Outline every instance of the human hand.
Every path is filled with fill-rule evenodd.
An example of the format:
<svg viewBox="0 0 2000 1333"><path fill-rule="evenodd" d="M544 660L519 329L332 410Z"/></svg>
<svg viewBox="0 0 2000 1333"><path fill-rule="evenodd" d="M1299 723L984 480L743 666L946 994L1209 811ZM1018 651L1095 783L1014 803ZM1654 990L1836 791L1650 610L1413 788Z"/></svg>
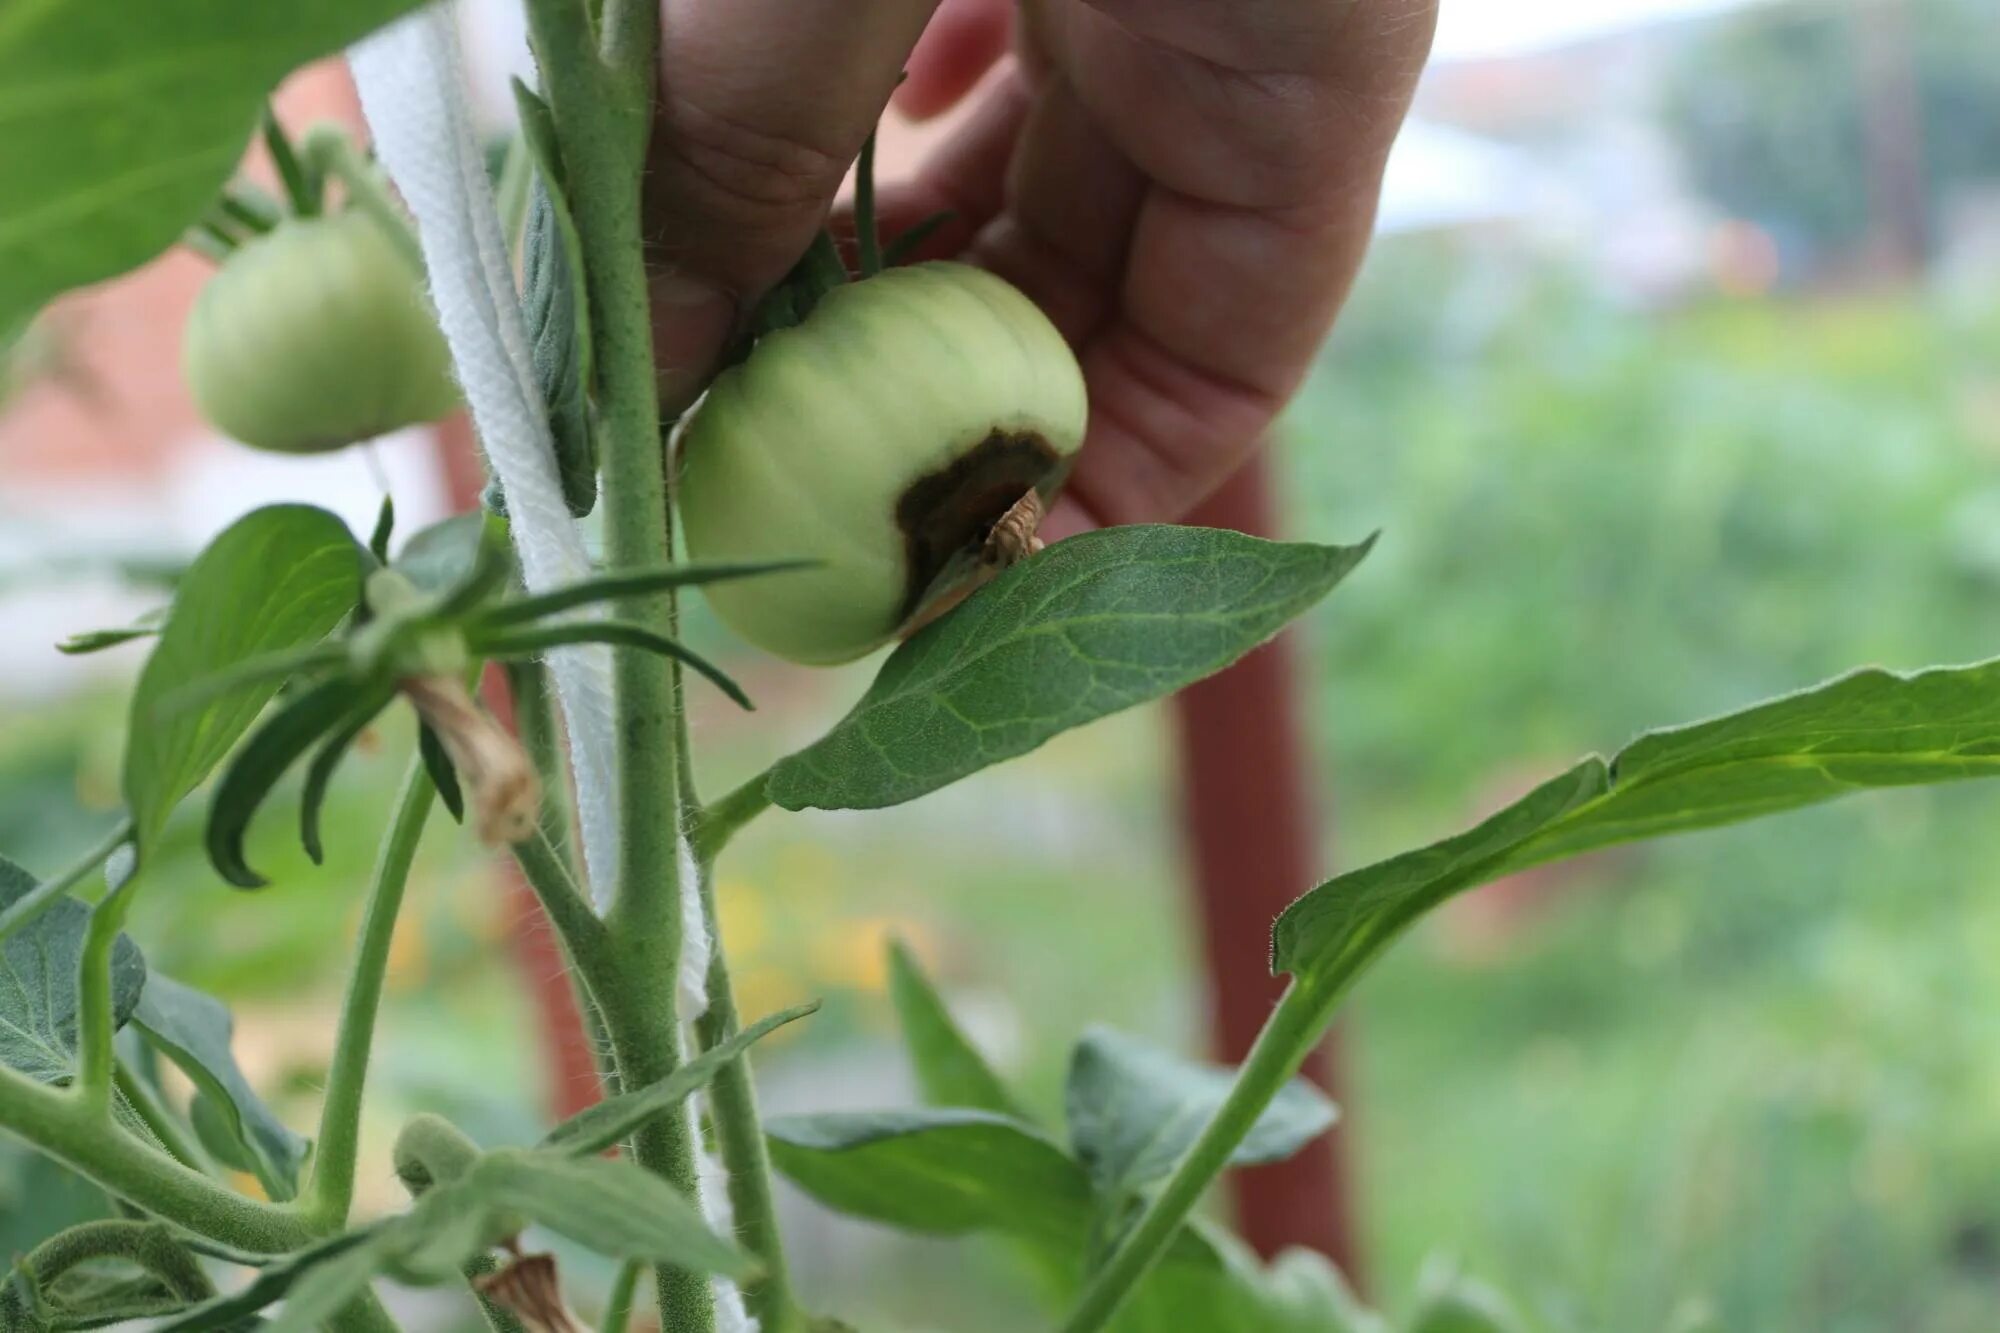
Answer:
<svg viewBox="0 0 2000 1333"><path fill-rule="evenodd" d="M805 247L904 67L898 106L920 118L956 105L1011 48L1017 53L915 180L884 190L879 211L887 232L944 209L954 217L922 247L927 258L953 254L1001 273L1037 301L1076 347L1090 388L1090 435L1047 531L1057 537L1090 525L1177 518L1229 475L1295 391L1345 296L1370 235L1388 148L1407 106L1435 24L1436 0L1031 0L1017 12L1009 0L731 0L663 0L663 93L647 196L656 256L655 325L665 396L683 401L709 372L745 303L778 279Z"/></svg>

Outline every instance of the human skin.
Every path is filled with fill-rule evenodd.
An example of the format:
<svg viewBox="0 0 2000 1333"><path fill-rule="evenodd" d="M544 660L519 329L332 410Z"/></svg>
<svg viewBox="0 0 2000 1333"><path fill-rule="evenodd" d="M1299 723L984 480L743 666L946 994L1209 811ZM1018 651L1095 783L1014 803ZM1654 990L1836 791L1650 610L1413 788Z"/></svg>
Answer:
<svg viewBox="0 0 2000 1333"><path fill-rule="evenodd" d="M709 373L749 304L784 274L826 219L847 168L892 95L903 112L923 119L975 98L952 134L910 180L884 189L880 211L888 233L941 210L953 214L922 253L963 258L1008 277L1047 312L1076 350L1088 383L1092 417L1086 444L1046 533L1056 538L1092 525L1177 519L1236 469L1298 387L1347 294L1371 233L1386 158L1430 46L1437 0L1024 0L662 0L662 87L646 189L656 343L664 402L683 405Z"/></svg>

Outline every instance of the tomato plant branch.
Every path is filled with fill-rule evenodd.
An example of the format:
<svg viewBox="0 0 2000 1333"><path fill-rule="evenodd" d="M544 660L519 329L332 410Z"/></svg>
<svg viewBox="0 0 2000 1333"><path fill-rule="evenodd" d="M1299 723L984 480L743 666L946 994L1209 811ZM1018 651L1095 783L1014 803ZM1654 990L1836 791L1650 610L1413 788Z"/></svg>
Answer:
<svg viewBox="0 0 2000 1333"><path fill-rule="evenodd" d="M300 1201L301 1211L318 1227L331 1231L345 1224L352 1201L357 1160L361 1105L391 943L414 858L436 791L420 760L413 760L404 782L393 821L380 853L338 1026L333 1057L329 1069L311 1179Z"/></svg>
<svg viewBox="0 0 2000 1333"><path fill-rule="evenodd" d="M671 564L672 544L641 218L640 187L653 110L660 17L651 2L607 0L597 34L583 0L528 0L529 27L552 114L581 246L596 371L594 401L602 461L606 561L613 574ZM622 1086L646 1086L668 1075L678 1063L679 1039L675 979L681 939L681 894L697 890L680 882L681 797L677 746L679 701L667 662L628 648L615 652L619 854L607 942L608 980L586 976L608 1034ZM686 1118L664 1115L635 1137L635 1159L686 1193L695 1192L694 1147ZM661 1325L683 1333L713 1329L714 1307L705 1276L665 1265L656 1271ZM673 595L667 592L621 598L613 614L655 632L671 635L676 617Z"/></svg>
<svg viewBox="0 0 2000 1333"><path fill-rule="evenodd" d="M77 1071L70 1093L81 1110L101 1120L108 1119L115 1054L116 1015L112 972L113 956L129 899L115 891L92 909L79 967L77 1019Z"/></svg>
<svg viewBox="0 0 2000 1333"><path fill-rule="evenodd" d="M729 1062L716 1075L707 1091L716 1144L727 1173L727 1185L737 1237L761 1263L761 1274L743 1287L747 1309L766 1333L792 1333L801 1323L790 1286L779 1220L771 1187L771 1167L761 1123L751 1067L746 1054ZM703 1050L713 1049L737 1034L740 1024L715 911L713 860L702 860L698 878L704 915L712 942L710 967L707 976L708 1008L694 1025Z"/></svg>
<svg viewBox="0 0 2000 1333"><path fill-rule="evenodd" d="M190 1137L179 1121L162 1102L158 1093L151 1085L131 1071L121 1059L114 1067L114 1086L140 1120L175 1159L194 1170L210 1173L206 1155Z"/></svg>
<svg viewBox="0 0 2000 1333"><path fill-rule="evenodd" d="M36 1286L46 1291L62 1275L95 1260L125 1261L160 1279L176 1298L192 1303L214 1295L214 1285L196 1258L159 1223L125 1219L109 1219L81 1224L57 1233L34 1248L23 1261Z"/></svg>
<svg viewBox="0 0 2000 1333"><path fill-rule="evenodd" d="M132 836L133 826L129 816L121 819L104 837L66 870L39 885L0 913L0 942L31 924L105 862Z"/></svg>
<svg viewBox="0 0 2000 1333"><path fill-rule="evenodd" d="M1280 1090L1292 1079L1325 1031L1345 984L1321 980L1315 984L1294 981L1273 1011L1239 1072L1230 1093L1170 1176L1089 1283L1075 1310L1061 1327L1061 1333L1092 1333L1106 1326L1132 1290L1169 1247L1183 1222Z"/></svg>
<svg viewBox="0 0 2000 1333"><path fill-rule="evenodd" d="M516 861L576 966L584 973L586 980L605 981L604 941L607 933L603 921L592 912L565 859L543 830L538 829L533 835L512 847Z"/></svg>
<svg viewBox="0 0 2000 1333"><path fill-rule="evenodd" d="M151 1214L216 1241L255 1253L280 1253L307 1245L315 1236L305 1221L291 1210L243 1196L161 1154L95 1116L84 1113L73 1093L36 1082L10 1069L0 1068L0 1126L113 1194Z"/></svg>
<svg viewBox="0 0 2000 1333"><path fill-rule="evenodd" d="M756 776L704 808L695 824L693 839L697 857L711 862L728 844L738 831L771 807L772 802L768 792L769 772L760 772Z"/></svg>

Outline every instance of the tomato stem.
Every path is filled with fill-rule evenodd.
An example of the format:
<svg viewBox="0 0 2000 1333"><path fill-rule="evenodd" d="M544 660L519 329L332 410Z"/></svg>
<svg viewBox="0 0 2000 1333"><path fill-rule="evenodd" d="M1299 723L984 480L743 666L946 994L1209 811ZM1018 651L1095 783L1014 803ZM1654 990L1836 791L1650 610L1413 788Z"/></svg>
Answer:
<svg viewBox="0 0 2000 1333"><path fill-rule="evenodd" d="M528 0L529 25L555 126L582 254L596 375L606 561L612 575L662 567L672 562L672 529L660 428L690 404L659 401L639 194L654 106L660 19L651 0L606 0L594 30L590 6L577 0ZM684 814L679 750L681 695L672 663L628 646L615 649L619 857L603 952L587 980L608 1036L620 1085L634 1088L658 1082L678 1065L680 1040L675 981L682 939L681 896L699 889L683 880L679 850ZM696 1192L694 1142L685 1116L655 1118L634 1140L634 1159L686 1193ZM716 1321L707 1276L663 1265L656 1271L660 1324L679 1333L709 1333ZM678 619L672 590L631 593L616 600L614 616L659 635L673 637Z"/></svg>
<svg viewBox="0 0 2000 1333"><path fill-rule="evenodd" d="M748 1053L725 1064L709 1086L708 1099L716 1145L728 1176L728 1190L736 1235L762 1265L762 1273L743 1287L747 1309L766 1333L792 1333L798 1324L771 1181L771 1170ZM712 945L707 983L708 1008L694 1025L702 1050L710 1050L738 1035L739 1017L719 933L712 859L703 859L698 866L698 884Z"/></svg>
<svg viewBox="0 0 2000 1333"><path fill-rule="evenodd" d="M358 1154L361 1105L392 937L419 842L437 792L420 762L413 760L403 785L394 819L383 844L363 921L360 941L343 1003L328 1074L311 1178L300 1200L301 1210L316 1224L330 1232L344 1225L352 1202Z"/></svg>

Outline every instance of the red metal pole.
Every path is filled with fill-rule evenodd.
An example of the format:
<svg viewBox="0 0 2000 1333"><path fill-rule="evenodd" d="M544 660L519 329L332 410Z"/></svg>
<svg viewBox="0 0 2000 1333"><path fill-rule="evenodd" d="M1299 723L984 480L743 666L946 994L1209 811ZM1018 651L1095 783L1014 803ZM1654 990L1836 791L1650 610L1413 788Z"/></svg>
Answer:
<svg viewBox="0 0 2000 1333"><path fill-rule="evenodd" d="M540 1026L550 1113L563 1119L594 1104L601 1096L598 1075L583 1019L567 974L567 963L551 925L512 857L497 857L496 868L507 900L511 945L517 966L530 989ZM437 450L451 505L460 512L477 506L484 481L469 420L462 412L437 426ZM489 668L481 692L489 708L511 731L514 726L513 704L504 674Z"/></svg>
<svg viewBox="0 0 2000 1333"><path fill-rule="evenodd" d="M1173 704L1181 758L1183 821L1209 973L1215 1047L1231 1064L1243 1059L1283 986L1269 974L1269 929L1288 902L1323 877L1294 636L1288 632L1228 670L1182 691ZM1285 1163L1237 1170L1230 1178L1238 1227L1252 1246L1267 1257L1290 1245L1316 1249L1332 1258L1358 1287L1360 1276L1348 1154L1352 1131L1342 1125ZM1188 519L1192 523L1269 535L1276 525L1268 458L1260 454ZM1331 1040L1308 1063L1307 1075L1338 1097L1337 1048Z"/></svg>

